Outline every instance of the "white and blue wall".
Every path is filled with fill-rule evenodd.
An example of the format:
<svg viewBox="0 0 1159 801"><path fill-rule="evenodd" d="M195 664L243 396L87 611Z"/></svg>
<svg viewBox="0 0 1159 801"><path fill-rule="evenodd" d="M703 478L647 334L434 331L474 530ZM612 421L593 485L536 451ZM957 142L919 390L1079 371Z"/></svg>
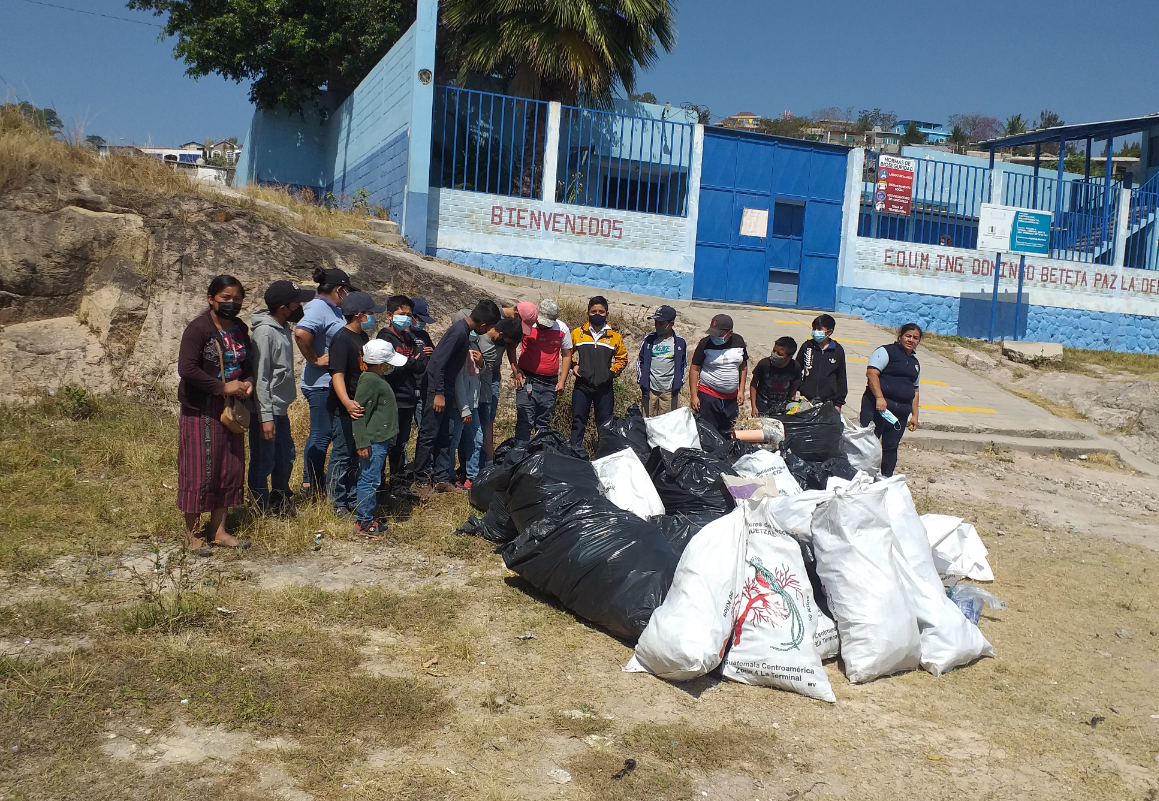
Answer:
<svg viewBox="0 0 1159 801"><path fill-rule="evenodd" d="M858 236L856 222L847 210L860 208L860 197L848 197L846 203L837 310L863 316L866 320L891 327L914 321L933 333L953 335L960 333L963 296L993 294L995 253ZM1027 256L1023 283L1024 301L1027 307L1024 340L1060 343L1069 347L1159 354L1159 271L1122 267L1129 189L1120 197L1120 231L1113 263L1107 265ZM1018 287L1019 255L1002 254L999 276L999 297L1014 298ZM864 150L850 151L849 173L860 176L864 163ZM862 191L853 180L847 191Z"/></svg>
<svg viewBox="0 0 1159 801"><path fill-rule="evenodd" d="M388 207L390 218L398 222L409 243L420 250L426 249L427 197L434 84L433 80L437 0L421 0L416 21L343 103L333 109L322 100L319 107L306 106L299 114L283 110L255 111L246 137L234 182L235 186L254 184L274 184L311 189L320 200L329 192L337 198L348 198L365 189L370 203Z"/></svg>
<svg viewBox="0 0 1159 801"><path fill-rule="evenodd" d="M427 238L429 251L442 258L497 272L677 299L692 298L703 130L698 124L693 130L685 216L677 216L610 209L557 202L556 189L559 166L561 105L549 103L541 200L431 187Z"/></svg>

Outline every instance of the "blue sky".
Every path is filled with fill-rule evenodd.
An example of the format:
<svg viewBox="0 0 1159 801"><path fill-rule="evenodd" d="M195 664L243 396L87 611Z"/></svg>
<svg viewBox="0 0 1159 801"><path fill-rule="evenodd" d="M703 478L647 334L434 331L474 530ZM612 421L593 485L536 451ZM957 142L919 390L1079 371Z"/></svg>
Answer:
<svg viewBox="0 0 1159 801"><path fill-rule="evenodd" d="M1056 111L1068 122L1083 122L1159 112L1159 83L1148 78L1156 72L1152 36L1159 27L1159 2L1140 0L1051 0L978 0L972 3L945 3L752 0L683 0L677 7L678 46L639 78L639 88L675 105L688 101L709 106L718 117L741 110L776 116L787 109L801 115L826 106L891 109L901 117L943 121L951 113L986 113L1000 118L1019 111L1033 120L1043 107ZM56 108L66 123L110 140L163 145L209 137L244 136L251 113L247 87L210 76L193 82L172 55L172 41L157 41L157 28L54 9L20 0L0 0L0 78L0 93ZM128 11L121 0L44 0L48 2L149 22L152 16Z"/></svg>

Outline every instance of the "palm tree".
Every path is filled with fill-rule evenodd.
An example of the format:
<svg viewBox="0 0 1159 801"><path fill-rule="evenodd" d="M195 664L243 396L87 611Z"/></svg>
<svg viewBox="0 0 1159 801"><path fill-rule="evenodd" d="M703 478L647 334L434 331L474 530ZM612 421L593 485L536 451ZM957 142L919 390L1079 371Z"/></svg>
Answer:
<svg viewBox="0 0 1159 801"><path fill-rule="evenodd" d="M949 142L952 146L955 152L963 153L969 141L969 136L963 127L959 124L955 124L952 129L949 138Z"/></svg>
<svg viewBox="0 0 1159 801"><path fill-rule="evenodd" d="M650 67L658 58L657 45L670 52L676 41L672 6L665 0L444 0L441 19L450 38L451 61L457 64L461 79L470 74L498 75L508 80L508 91L515 96L577 104L581 99L592 105L609 106L616 87L631 95L635 90L636 69Z"/></svg>
<svg viewBox="0 0 1159 801"><path fill-rule="evenodd" d="M1027 132L1029 125L1020 113L1012 116L1008 117L1002 127L1002 135L1006 137L1019 135Z"/></svg>

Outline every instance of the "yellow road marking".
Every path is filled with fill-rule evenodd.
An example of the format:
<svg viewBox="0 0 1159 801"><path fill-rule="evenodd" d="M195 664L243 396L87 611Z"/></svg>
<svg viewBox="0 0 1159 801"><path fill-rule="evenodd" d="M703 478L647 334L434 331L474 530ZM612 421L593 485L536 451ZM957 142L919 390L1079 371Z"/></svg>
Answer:
<svg viewBox="0 0 1159 801"><path fill-rule="evenodd" d="M925 384L941 386L950 386L945 382L933 380L924 380L920 380L920 384Z"/></svg>
<svg viewBox="0 0 1159 801"><path fill-rule="evenodd" d="M997 414L997 410L984 408L953 406L930 405L920 404L920 408L927 409L954 412Z"/></svg>
<svg viewBox="0 0 1159 801"><path fill-rule="evenodd" d="M777 324L788 324L805 325L809 325L812 323L804 321L784 320L775 320L774 322Z"/></svg>
<svg viewBox="0 0 1159 801"><path fill-rule="evenodd" d="M855 340L851 340L838 338L834 338L835 341L846 344L871 344L867 341Z"/></svg>
<svg viewBox="0 0 1159 801"><path fill-rule="evenodd" d="M868 362L868 358L847 357L847 361L858 362Z"/></svg>
<svg viewBox="0 0 1159 801"><path fill-rule="evenodd" d="M786 320L775 320L774 323L779 324L811 325L810 322ZM833 339L838 342L848 344L871 344L867 341L842 339L834 337Z"/></svg>

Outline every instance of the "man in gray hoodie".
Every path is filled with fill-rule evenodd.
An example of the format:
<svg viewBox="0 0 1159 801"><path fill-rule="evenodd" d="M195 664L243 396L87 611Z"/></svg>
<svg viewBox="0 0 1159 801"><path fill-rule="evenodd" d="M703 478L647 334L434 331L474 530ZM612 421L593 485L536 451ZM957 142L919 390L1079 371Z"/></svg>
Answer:
<svg viewBox="0 0 1159 801"><path fill-rule="evenodd" d="M254 367L254 401L256 408L249 431L251 452L248 483L253 500L262 509L268 511L288 511L292 493L288 484L295 458L295 450L288 417L288 406L296 399L296 386L293 362L293 324L303 318L302 304L312 299L315 294L285 279L271 284L264 294L266 309L254 312L250 320L250 338L254 353L249 355Z"/></svg>

